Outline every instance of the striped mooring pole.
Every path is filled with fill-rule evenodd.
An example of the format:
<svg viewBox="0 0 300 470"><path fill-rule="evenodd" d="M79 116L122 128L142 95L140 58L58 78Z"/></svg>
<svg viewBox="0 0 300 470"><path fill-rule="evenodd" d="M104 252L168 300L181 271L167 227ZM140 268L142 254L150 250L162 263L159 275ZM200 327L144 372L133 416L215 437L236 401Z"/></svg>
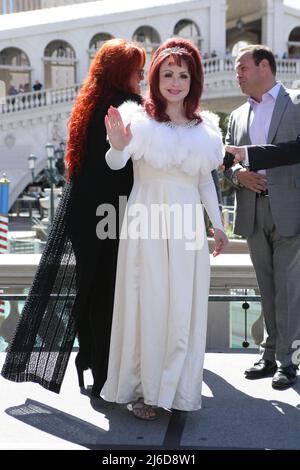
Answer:
<svg viewBox="0 0 300 470"><path fill-rule="evenodd" d="M3 176L0 180L0 254L5 254L8 250L8 224L9 218L8 220L9 202L9 185L10 181L7 179L4 173ZM5 302L0 299L0 317L4 316L5 306Z"/></svg>

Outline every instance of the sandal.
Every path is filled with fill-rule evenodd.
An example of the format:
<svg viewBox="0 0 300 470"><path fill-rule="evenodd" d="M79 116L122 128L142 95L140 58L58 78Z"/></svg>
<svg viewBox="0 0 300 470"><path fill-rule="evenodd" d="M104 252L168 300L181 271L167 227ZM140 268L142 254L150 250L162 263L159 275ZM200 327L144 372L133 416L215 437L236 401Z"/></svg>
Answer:
<svg viewBox="0 0 300 470"><path fill-rule="evenodd" d="M152 421L158 418L158 417L153 407L144 403L143 398L141 398L136 401L127 405L128 410L131 411L136 418L147 421Z"/></svg>

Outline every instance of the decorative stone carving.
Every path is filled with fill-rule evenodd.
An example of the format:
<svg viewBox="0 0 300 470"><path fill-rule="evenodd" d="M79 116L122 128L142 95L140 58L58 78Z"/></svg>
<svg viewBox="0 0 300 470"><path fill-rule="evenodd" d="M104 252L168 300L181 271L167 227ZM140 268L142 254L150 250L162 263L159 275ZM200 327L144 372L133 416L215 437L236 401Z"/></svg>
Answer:
<svg viewBox="0 0 300 470"><path fill-rule="evenodd" d="M50 140L53 142L57 142L66 141L67 136L66 125L66 121L63 120L60 115L55 118L54 123L50 123Z"/></svg>
<svg viewBox="0 0 300 470"><path fill-rule="evenodd" d="M4 138L4 143L7 148L11 148L14 147L15 143L15 139L16 140L14 135L12 134L7 134Z"/></svg>

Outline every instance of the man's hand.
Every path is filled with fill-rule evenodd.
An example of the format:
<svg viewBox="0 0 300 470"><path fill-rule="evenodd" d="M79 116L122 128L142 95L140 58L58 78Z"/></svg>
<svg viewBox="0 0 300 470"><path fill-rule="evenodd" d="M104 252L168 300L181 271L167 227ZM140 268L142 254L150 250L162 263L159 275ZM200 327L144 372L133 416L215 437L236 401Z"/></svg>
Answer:
<svg viewBox="0 0 300 470"><path fill-rule="evenodd" d="M223 162L218 168L219 171L225 171L232 167L234 165L244 160L245 158L245 149L244 147L232 146L227 146L229 145L225 146L225 156L223 160ZM230 160L231 158L232 156L232 161Z"/></svg>
<svg viewBox="0 0 300 470"><path fill-rule="evenodd" d="M250 171L248 169L244 168L242 169L237 171L236 176L239 182L245 187L257 193L261 193L260 192L265 190L267 181L266 176L261 174Z"/></svg>
<svg viewBox="0 0 300 470"><path fill-rule="evenodd" d="M238 163L244 160L245 158L245 151L244 147L232 146L225 146L225 151L232 154L235 158L234 160L234 164Z"/></svg>

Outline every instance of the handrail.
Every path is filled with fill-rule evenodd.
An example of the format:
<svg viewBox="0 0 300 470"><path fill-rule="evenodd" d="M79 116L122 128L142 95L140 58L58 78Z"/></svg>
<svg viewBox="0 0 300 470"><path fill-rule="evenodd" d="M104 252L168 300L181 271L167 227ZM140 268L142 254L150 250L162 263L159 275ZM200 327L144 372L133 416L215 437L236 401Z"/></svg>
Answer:
<svg viewBox="0 0 300 470"><path fill-rule="evenodd" d="M209 301L260 301L262 296L258 295L251 295L245 294L247 295L209 295ZM25 301L27 297L27 294L0 294L0 300L7 301ZM50 298L55 298L59 297L60 299L65 300L71 297L76 297L73 295L62 295L50 294Z"/></svg>
<svg viewBox="0 0 300 470"><path fill-rule="evenodd" d="M203 59L203 69L205 75L218 73L223 72L234 72L235 68L234 59L233 57L212 57L214 58ZM299 75L300 71L300 59L294 58L296 59L276 59L277 73L282 74Z"/></svg>
<svg viewBox="0 0 300 470"><path fill-rule="evenodd" d="M39 108L62 103L71 102L74 100L81 86L80 84L74 84L74 86L56 89L48 89L25 93L19 93L15 95L10 95L0 98L0 114L5 114L13 112L24 111L35 108Z"/></svg>
<svg viewBox="0 0 300 470"><path fill-rule="evenodd" d="M34 108L40 107L44 107L55 104L71 102L74 100L82 84L75 84L71 86L57 89L47 89L25 93L19 93L15 95L9 95L0 98L0 114L5 114L13 112L24 111ZM227 73L234 75L234 57L216 57L205 59L203 59L203 69L206 76L212 76ZM277 71L279 74L288 75L292 77L299 77L300 73L300 59L276 59ZM145 86L146 81L144 81Z"/></svg>

